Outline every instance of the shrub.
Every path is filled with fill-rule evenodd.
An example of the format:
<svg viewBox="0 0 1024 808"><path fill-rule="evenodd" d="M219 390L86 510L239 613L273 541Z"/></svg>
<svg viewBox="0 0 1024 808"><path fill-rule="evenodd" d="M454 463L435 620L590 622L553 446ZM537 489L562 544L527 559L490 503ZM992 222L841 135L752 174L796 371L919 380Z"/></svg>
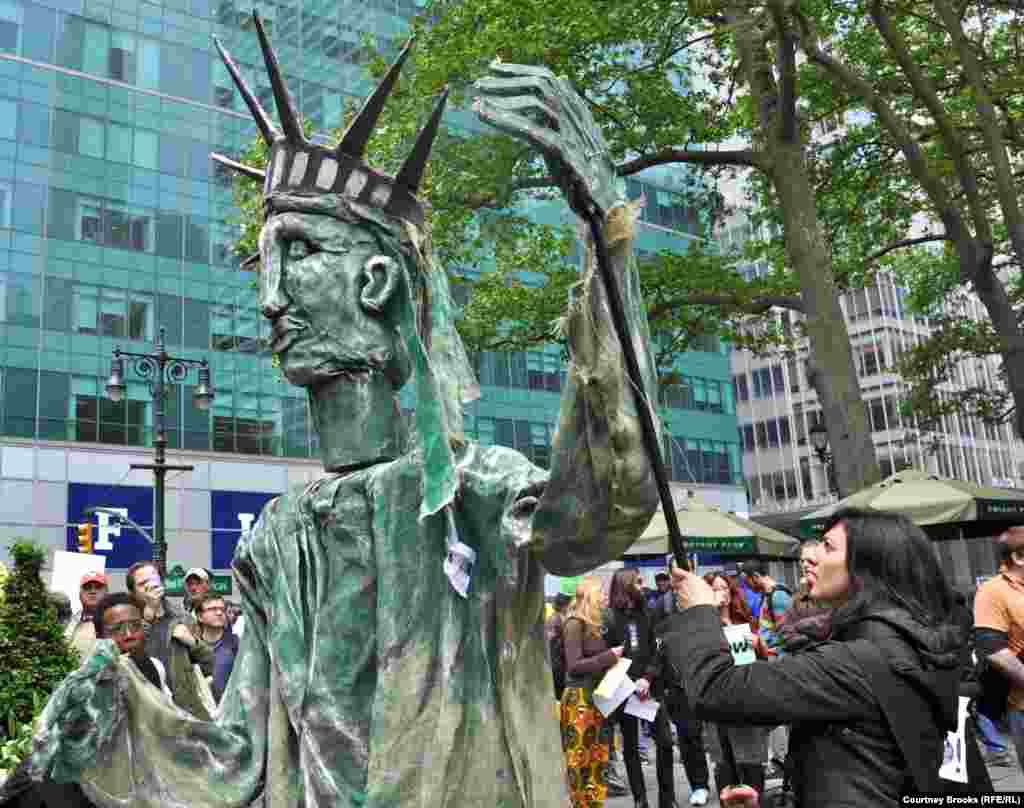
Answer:
<svg viewBox="0 0 1024 808"><path fill-rule="evenodd" d="M78 656L65 639L64 632L40 575L45 557L45 552L31 541L17 541L10 547L14 565L3 587L4 596L0 608L0 681L0 731L6 737L15 728L32 722L39 709L59 683L78 666Z"/></svg>

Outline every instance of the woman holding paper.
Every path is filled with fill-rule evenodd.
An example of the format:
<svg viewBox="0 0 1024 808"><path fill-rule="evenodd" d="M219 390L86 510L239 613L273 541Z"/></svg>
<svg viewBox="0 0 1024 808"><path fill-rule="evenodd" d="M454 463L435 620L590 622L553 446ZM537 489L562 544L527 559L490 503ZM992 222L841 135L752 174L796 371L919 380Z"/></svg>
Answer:
<svg viewBox="0 0 1024 808"><path fill-rule="evenodd" d="M809 573L812 598L834 606L831 638L771 661L739 666L722 646L715 591L702 579L674 567L673 586L681 609L666 640L669 655L682 673L697 715L718 722L740 721L768 726L792 724L790 748L796 797L801 808L820 806L896 806L905 791L936 792L942 790L939 774L946 732L956 730L959 650L964 639L961 629L949 621L955 600L927 536L903 515L847 509L837 513L817 550L816 565ZM723 805L751 805L747 798L733 801L729 792L722 794Z"/></svg>
<svg viewBox="0 0 1024 808"><path fill-rule="evenodd" d="M764 774L763 763L767 747L767 739L770 728L729 723L716 725L720 751L716 758L715 778L719 787L729 784L746 783L760 792L764 789ZM767 659L767 653L753 624L753 618L737 579L710 572L704 579L713 591L727 645L736 664L748 664L756 659Z"/></svg>
<svg viewBox="0 0 1024 808"><path fill-rule="evenodd" d="M609 593L609 608L605 615L606 641L624 646L624 656L631 660L629 675L635 682L635 693L639 699L646 700L656 673L654 640L646 607L642 576L637 569L621 569L613 575ZM638 717L626 711L624 703L609 716L610 721L621 726L623 741L623 755L630 787L636 808L649 808L640 755L640 726Z"/></svg>
<svg viewBox="0 0 1024 808"><path fill-rule="evenodd" d="M606 774L611 736L611 727L594 704L594 692L605 672L616 664L623 654L623 646L609 647L604 638L602 621L606 598L599 579L589 576L579 582L563 624L566 682L561 701L560 716L563 749L566 761L570 794L573 808L602 808L607 796Z"/></svg>

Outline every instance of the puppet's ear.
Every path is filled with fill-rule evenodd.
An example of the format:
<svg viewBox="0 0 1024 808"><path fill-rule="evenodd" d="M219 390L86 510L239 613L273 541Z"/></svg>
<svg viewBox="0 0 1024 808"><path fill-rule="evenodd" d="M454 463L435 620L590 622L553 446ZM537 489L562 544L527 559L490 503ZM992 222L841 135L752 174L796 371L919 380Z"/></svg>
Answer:
<svg viewBox="0 0 1024 808"><path fill-rule="evenodd" d="M382 314L399 288L401 269L399 265L392 257L377 255L367 260L364 266L363 273L364 285L362 289L360 298L362 306L366 309L377 314Z"/></svg>

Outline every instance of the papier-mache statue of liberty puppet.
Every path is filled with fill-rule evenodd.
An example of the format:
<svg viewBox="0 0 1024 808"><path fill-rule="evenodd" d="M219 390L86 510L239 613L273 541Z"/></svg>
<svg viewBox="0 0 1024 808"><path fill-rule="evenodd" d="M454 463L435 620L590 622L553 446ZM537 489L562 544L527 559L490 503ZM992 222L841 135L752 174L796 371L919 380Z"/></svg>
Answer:
<svg viewBox="0 0 1024 808"><path fill-rule="evenodd" d="M509 448L479 445L462 434L462 405L479 394L453 319L446 272L434 263L417 189L442 116L443 97L396 177L385 176L363 163L363 151L408 52L407 47L333 149L307 141L258 15L256 27L279 118L275 124L243 80L229 54L217 46L271 153L263 179L264 221L259 240L259 307L271 323L272 347L289 382L306 388L324 462L323 476L270 502L237 549L233 564L247 623L232 675L212 721L200 721L167 701L107 639L52 695L19 780L75 783L100 808L277 808L404 807L563 808L569 802L559 729L551 714L551 687L542 622L545 573L576 575L622 555L650 521L659 499L639 423L637 387L630 383L590 241L562 325L571 357L548 471ZM497 63L477 85L479 118L538 148L574 210L599 215L647 394L653 397L654 373L632 248L634 217L601 136L585 105L566 81L542 69ZM396 394L411 379L415 385L414 434L407 440Z"/></svg>

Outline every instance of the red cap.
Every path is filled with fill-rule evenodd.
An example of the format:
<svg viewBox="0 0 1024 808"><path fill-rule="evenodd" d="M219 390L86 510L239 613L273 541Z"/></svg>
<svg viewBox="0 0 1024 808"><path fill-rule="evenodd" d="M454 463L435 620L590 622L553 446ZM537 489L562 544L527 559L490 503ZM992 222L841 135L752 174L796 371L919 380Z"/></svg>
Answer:
<svg viewBox="0 0 1024 808"><path fill-rule="evenodd" d="M83 575L80 581L80 586L83 586L88 583L93 582L99 583L104 586L108 586L108 581L107 577L103 572L93 571L94 572L89 572Z"/></svg>

